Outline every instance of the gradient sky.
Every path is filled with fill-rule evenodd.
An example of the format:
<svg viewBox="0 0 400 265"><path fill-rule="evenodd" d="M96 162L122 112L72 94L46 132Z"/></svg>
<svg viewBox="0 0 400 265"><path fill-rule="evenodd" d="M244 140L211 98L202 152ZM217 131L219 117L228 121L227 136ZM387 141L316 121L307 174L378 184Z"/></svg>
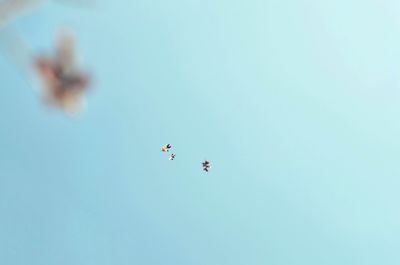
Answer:
<svg viewBox="0 0 400 265"><path fill-rule="evenodd" d="M53 3L46 4L9 25L7 30L19 34L32 51L51 51L55 34L60 28L69 27L75 31L82 62L95 76L95 83L88 97L88 108L80 118L72 119L57 111L47 109L18 67L7 59L7 49L1 48L0 58L0 264L9 265L357 265L400 265L400 162L400 18L400 1L391 0L285 0L169 0L115 0L101 1L92 9ZM164 143L171 143L177 156L172 162L159 150ZM208 175L200 169L202 159L209 159L214 167Z"/></svg>

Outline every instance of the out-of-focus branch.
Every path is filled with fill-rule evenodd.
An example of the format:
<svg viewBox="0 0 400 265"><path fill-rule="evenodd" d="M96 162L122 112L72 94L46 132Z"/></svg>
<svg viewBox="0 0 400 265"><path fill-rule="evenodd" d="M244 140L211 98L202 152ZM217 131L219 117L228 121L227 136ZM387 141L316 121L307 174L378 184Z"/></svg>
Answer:
<svg viewBox="0 0 400 265"><path fill-rule="evenodd" d="M12 20L30 9L34 8L39 5L42 0L2 0L4 1L0 1L0 28L4 26Z"/></svg>

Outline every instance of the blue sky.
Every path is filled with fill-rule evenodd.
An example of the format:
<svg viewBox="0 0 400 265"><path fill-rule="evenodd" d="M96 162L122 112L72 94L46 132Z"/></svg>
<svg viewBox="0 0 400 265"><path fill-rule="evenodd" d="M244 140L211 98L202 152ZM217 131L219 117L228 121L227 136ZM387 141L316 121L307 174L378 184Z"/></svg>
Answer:
<svg viewBox="0 0 400 265"><path fill-rule="evenodd" d="M39 95L28 84L26 75L7 59L7 50L2 47L0 61L0 265L106 265L111 264L192 265L352 265L399 264L400 223L399 202L400 102L400 26L398 1L241 0L193 1L172 0L135 1L101 1L91 10L49 2L9 25L7 30L19 35L30 49L38 52L51 50L56 32L61 28L69 27L75 31L82 63L95 75L95 83L87 98L88 108L78 119L72 119L57 111L47 109L41 104ZM171 143L177 155L173 162L159 151L164 143ZM209 159L214 167L208 175L201 170L202 159Z"/></svg>

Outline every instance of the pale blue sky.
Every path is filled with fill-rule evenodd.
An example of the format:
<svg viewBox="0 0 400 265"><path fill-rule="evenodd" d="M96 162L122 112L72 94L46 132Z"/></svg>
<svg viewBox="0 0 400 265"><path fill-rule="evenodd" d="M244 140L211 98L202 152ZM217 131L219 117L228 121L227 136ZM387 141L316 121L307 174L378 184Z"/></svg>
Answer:
<svg viewBox="0 0 400 265"><path fill-rule="evenodd" d="M26 78L5 56L5 49L0 50L0 264L9 265L289 265L400 265L400 192L400 119L400 2L376 0L331 1L309 0L274 1L270 0L146 1L102 1L93 9L81 9L50 3L11 24L8 29L18 33L33 51L46 51L51 49L56 31L67 26L75 31L82 62L97 77L92 91L88 96L88 109L79 119L71 119L59 112L46 109L33 89L27 85ZM172 163L159 150L164 143L171 143L178 155ZM212 171L206 175L201 169L201 161L206 158L212 162Z"/></svg>

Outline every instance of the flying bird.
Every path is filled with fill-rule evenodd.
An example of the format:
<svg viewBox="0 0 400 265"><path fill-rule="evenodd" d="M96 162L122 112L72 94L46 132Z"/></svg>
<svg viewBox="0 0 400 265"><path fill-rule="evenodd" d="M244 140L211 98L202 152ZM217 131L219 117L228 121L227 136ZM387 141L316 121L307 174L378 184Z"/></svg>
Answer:
<svg viewBox="0 0 400 265"><path fill-rule="evenodd" d="M211 167L210 162L208 160L204 160L206 161L202 162L202 166L204 171L209 172L209 170Z"/></svg>
<svg viewBox="0 0 400 265"><path fill-rule="evenodd" d="M169 152L170 148L171 150L171 145L169 144L165 144L164 146L163 144L161 151L164 152Z"/></svg>
<svg viewBox="0 0 400 265"><path fill-rule="evenodd" d="M75 44L74 39L70 33L62 32L59 36L56 45L56 52L54 56L42 55L37 56L34 60L34 67L41 81L43 89L45 100L50 105L57 107L68 113L73 113L82 107L85 92L88 90L90 83L90 77L88 73L80 69L77 63L75 51Z"/></svg>
<svg viewBox="0 0 400 265"><path fill-rule="evenodd" d="M174 160L176 155L175 154L171 154L169 158L170 161Z"/></svg>

